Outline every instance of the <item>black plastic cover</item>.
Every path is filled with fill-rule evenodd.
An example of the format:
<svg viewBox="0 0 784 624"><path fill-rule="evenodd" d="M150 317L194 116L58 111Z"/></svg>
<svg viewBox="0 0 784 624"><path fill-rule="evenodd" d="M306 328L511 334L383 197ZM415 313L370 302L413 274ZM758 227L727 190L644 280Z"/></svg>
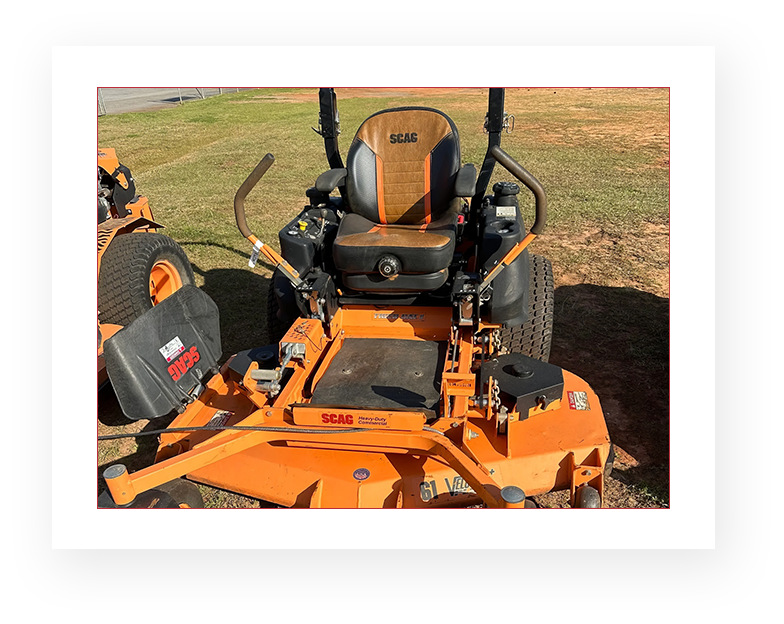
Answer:
<svg viewBox="0 0 784 624"><path fill-rule="evenodd" d="M104 351L107 372L125 417L134 420L156 418L181 409L194 398L191 394L211 371L215 371L221 352L219 313L217 306L207 294L194 286L186 285L125 327L105 342Z"/></svg>
<svg viewBox="0 0 784 624"><path fill-rule="evenodd" d="M305 274L315 266L324 266L324 250L329 249L337 233L339 220L336 206L332 203L323 209L307 207L294 219L287 224L279 233L279 240L282 256L301 274ZM300 229L300 222L305 223L305 230ZM322 228L322 219L324 219L324 227Z"/></svg>
<svg viewBox="0 0 784 624"><path fill-rule="evenodd" d="M502 324L506 326L520 326L528 320L529 293L529 254L526 248L513 262L504 269L492 283L492 297L482 314L490 323ZM515 245L524 239L525 233L524 225L515 196L511 195L515 205L506 207L489 204L483 212L481 226L480 265L485 272L492 270Z"/></svg>
<svg viewBox="0 0 784 624"><path fill-rule="evenodd" d="M277 367L279 363L279 344L267 345L248 350L242 351L236 354L230 363L229 368L236 373L240 379L244 377L252 362L258 363L259 369L271 370Z"/></svg>
<svg viewBox="0 0 784 624"><path fill-rule="evenodd" d="M137 198L134 180L128 167L120 164L116 170L110 174L115 183L112 192L112 202L114 203L118 216L122 218L131 214L131 211L126 208L128 203L134 203ZM123 188L118 180L119 174L123 174L128 183L128 188Z"/></svg>
<svg viewBox="0 0 784 624"><path fill-rule="evenodd" d="M415 293L432 291L442 287L448 277L447 269L437 272L422 274L401 274L393 279L388 279L377 273L373 274L343 274L343 282L346 287L359 292Z"/></svg>
<svg viewBox="0 0 784 624"><path fill-rule="evenodd" d="M339 169L331 169L321 174L317 179L315 185L317 191L328 194L336 189L340 184L344 182L347 175L347 171L344 167Z"/></svg>
<svg viewBox="0 0 784 624"><path fill-rule="evenodd" d="M456 177L455 188L455 195L462 198L473 197L476 191L476 167L472 164L469 163L462 166L458 172Z"/></svg>
<svg viewBox="0 0 784 624"><path fill-rule="evenodd" d="M520 413L522 418L526 418L529 410L537 405L541 396L546 404L562 398L564 384L562 369L554 365L517 353L512 353L499 356L495 359L483 362L480 371L480 380L482 391L486 393L486 386L491 376L498 384L501 392L510 396L515 400L515 409Z"/></svg>

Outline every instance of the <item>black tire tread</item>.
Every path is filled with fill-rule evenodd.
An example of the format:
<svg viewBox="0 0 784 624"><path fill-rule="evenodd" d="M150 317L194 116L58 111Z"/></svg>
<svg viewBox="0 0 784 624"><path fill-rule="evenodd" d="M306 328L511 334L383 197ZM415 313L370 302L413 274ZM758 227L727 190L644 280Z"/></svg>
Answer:
<svg viewBox="0 0 784 624"><path fill-rule="evenodd" d="M193 285L195 281L191 265L183 249L171 237L151 232L133 232L116 236L109 245L102 258L98 281L98 305L100 322L126 326L152 307L149 295L149 270L151 257L168 260L178 269L183 285Z"/></svg>
<svg viewBox="0 0 784 624"><path fill-rule="evenodd" d="M554 282L551 263L548 259L542 256L530 254L529 302L528 321L521 326L502 328L500 332L500 346L510 353L520 353L547 363L550 354L552 339L554 304Z"/></svg>

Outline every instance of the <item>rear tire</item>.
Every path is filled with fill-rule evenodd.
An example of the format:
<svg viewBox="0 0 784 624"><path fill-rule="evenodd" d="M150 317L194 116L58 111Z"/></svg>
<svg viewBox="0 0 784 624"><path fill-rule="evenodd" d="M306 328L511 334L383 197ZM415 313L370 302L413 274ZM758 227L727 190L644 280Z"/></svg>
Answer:
<svg viewBox="0 0 784 624"><path fill-rule="evenodd" d="M529 265L529 301L528 320L520 326L504 328L500 329L500 347L511 353L520 353L545 362L548 361L551 349L554 305L554 283L551 262L542 256L531 254Z"/></svg>
<svg viewBox="0 0 784 624"><path fill-rule="evenodd" d="M100 322L126 326L183 285L194 285L195 281L192 268L185 252L176 242L167 236L150 232L134 232L119 235L110 243L102 258L98 281L98 305Z"/></svg>

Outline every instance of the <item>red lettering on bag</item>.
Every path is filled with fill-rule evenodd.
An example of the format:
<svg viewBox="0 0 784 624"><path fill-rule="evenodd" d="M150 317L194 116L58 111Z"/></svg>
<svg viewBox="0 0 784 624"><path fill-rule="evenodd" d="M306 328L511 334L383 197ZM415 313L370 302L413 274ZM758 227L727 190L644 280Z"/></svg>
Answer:
<svg viewBox="0 0 784 624"><path fill-rule="evenodd" d="M196 346L194 346L189 350L185 352L174 362L167 369L174 382L177 381L190 369L201 359Z"/></svg>

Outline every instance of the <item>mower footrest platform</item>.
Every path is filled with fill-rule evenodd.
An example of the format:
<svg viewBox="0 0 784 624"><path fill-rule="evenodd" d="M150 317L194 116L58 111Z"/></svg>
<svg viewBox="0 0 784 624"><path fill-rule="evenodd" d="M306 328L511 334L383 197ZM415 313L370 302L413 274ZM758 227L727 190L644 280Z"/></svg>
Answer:
<svg viewBox="0 0 784 624"><path fill-rule="evenodd" d="M446 356L446 343L417 340L349 338L345 341L313 392L312 404L383 409L416 408L430 410L437 409L440 397L441 374Z"/></svg>

